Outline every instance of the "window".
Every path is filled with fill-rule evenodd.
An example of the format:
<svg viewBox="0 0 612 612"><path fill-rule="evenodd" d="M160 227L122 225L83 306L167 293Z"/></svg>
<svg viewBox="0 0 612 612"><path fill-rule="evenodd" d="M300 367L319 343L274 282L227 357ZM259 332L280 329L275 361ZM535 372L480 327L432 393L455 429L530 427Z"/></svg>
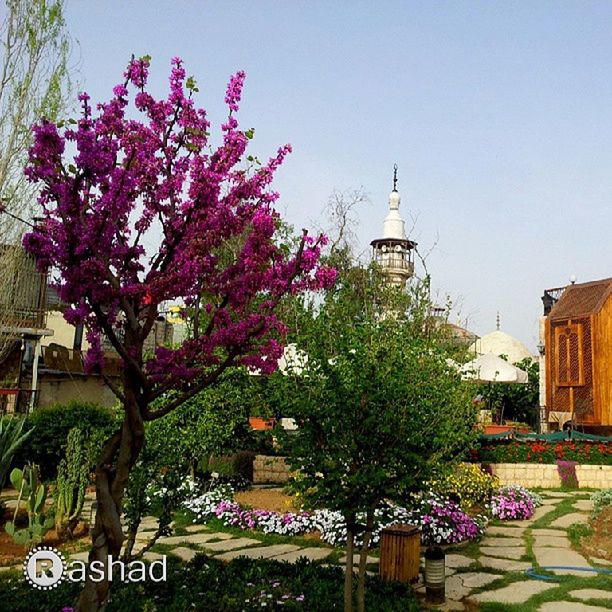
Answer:
<svg viewBox="0 0 612 612"><path fill-rule="evenodd" d="M557 359L557 386L580 386L584 385L583 328L582 324L574 323L567 323L569 324L560 326L555 329L555 344Z"/></svg>

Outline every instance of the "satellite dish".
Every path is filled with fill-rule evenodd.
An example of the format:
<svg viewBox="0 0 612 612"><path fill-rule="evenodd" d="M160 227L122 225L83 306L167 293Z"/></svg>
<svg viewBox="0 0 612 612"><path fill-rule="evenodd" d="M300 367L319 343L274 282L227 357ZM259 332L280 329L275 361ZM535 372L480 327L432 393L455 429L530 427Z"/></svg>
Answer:
<svg viewBox="0 0 612 612"><path fill-rule="evenodd" d="M400 245L396 245L395 247L395 251L399 253L402 249Z"/></svg>
<svg viewBox="0 0 612 612"><path fill-rule="evenodd" d="M381 251L384 252L382 253L387 252L387 246L385 245L384 244L381 248Z"/></svg>

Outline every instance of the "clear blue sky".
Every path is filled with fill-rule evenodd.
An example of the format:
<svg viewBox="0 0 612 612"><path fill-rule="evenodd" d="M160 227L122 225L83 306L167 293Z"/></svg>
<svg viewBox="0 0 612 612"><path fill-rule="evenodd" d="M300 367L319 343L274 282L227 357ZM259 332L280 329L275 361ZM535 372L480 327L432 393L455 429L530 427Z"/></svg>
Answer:
<svg viewBox="0 0 612 612"><path fill-rule="evenodd" d="M228 76L240 68L248 73L240 116L241 126L256 128L255 151L263 157L289 141L295 150L279 173L276 184L287 219L301 228L317 220L332 190L364 187L372 202L360 211L359 239L364 247L381 233L394 162L398 164L404 217L418 219L412 237L426 250L438 241L427 262L435 288L455 301L469 327L481 335L494 329L497 309L504 329L535 348L543 288L564 285L572 272L582 281L611 276L612 172L612 2L566 1L475 2L345 1L117 1L68 0L67 24L80 45L81 81L95 100L107 98L132 53L153 55L153 81L162 93L171 56L180 55L200 86L200 101L218 121L224 115L223 95Z"/></svg>

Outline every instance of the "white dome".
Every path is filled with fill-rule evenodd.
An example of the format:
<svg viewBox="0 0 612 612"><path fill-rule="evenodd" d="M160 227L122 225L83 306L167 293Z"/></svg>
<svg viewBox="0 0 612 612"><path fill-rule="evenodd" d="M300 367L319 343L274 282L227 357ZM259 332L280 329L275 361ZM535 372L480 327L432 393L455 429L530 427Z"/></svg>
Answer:
<svg viewBox="0 0 612 612"><path fill-rule="evenodd" d="M506 355L510 363L514 364L526 358L535 359L534 355L530 352L526 345L516 338L500 330L496 330L478 339L469 346L469 351L478 355L483 355L490 353L499 356Z"/></svg>

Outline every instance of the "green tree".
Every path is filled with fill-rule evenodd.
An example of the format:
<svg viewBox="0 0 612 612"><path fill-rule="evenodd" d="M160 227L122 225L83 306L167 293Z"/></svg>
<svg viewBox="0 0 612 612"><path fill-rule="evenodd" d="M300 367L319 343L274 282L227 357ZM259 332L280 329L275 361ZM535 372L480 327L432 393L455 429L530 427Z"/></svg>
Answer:
<svg viewBox="0 0 612 612"><path fill-rule="evenodd" d="M36 202L36 186L27 181L23 171L31 141L31 125L42 117L55 121L63 114L72 86L69 69L70 39L65 26L63 0L0 0L0 42L2 49L0 56L0 362L13 350L17 339L13 334L3 332L4 327L17 327L24 305L31 307L32 282L18 282L19 274L34 267L33 261L23 251L19 243L22 234L26 227L22 221L31 219Z"/></svg>
<svg viewBox="0 0 612 612"><path fill-rule="evenodd" d="M296 419L299 429L286 440L292 468L301 470L300 485L311 504L341 511L346 521L348 538L345 592L345 610L351 610L353 603L352 571L355 535L363 533L359 567L358 610L364 610L364 581L367 552L374 524L374 512L386 500L401 500L430 476L433 468L460 455L474 439L475 414L470 399L470 390L446 361L447 353L443 342L439 342L436 326L431 324L427 282L416 283L406 292L385 285L376 269L353 267L341 253L335 253L336 263L341 270L339 283L321 300L302 304L299 331L296 335L298 346L308 354L308 366L300 376L286 377L275 375L277 391L283 399L288 414ZM359 515L365 516L365 524L358 525Z"/></svg>
<svg viewBox="0 0 612 612"><path fill-rule="evenodd" d="M3 16L0 32L3 50L0 66L0 200L8 211L23 218L28 218L33 211L36 187L26 181L23 171L31 141L31 125L43 116L55 122L63 112L72 86L68 65L70 50L70 39L65 26L63 0L1 0L0 9ZM3 241L12 234L14 238L18 238L23 227L16 229L14 219L3 214L0 218Z"/></svg>
<svg viewBox="0 0 612 612"><path fill-rule="evenodd" d="M212 455L236 450L248 431L248 409L253 377L243 372L234 372L232 376L215 387L211 387L192 398L164 418L147 425L145 446L131 473L126 491L125 512L127 527L127 538L122 557L127 561L141 555L152 547L160 536L169 533L173 515L188 493L187 475L195 481L197 467L206 469ZM158 515L158 526L148 542L138 551L134 552L136 537L142 518L153 511ZM169 394L156 406L162 410L165 403L173 400L174 394Z"/></svg>
<svg viewBox="0 0 612 612"><path fill-rule="evenodd" d="M493 410L501 411L502 420L511 420L526 423L534 427L539 403L539 364L535 359L527 358L513 364L528 373L528 384L483 384L478 386L476 392L482 396L488 406Z"/></svg>

